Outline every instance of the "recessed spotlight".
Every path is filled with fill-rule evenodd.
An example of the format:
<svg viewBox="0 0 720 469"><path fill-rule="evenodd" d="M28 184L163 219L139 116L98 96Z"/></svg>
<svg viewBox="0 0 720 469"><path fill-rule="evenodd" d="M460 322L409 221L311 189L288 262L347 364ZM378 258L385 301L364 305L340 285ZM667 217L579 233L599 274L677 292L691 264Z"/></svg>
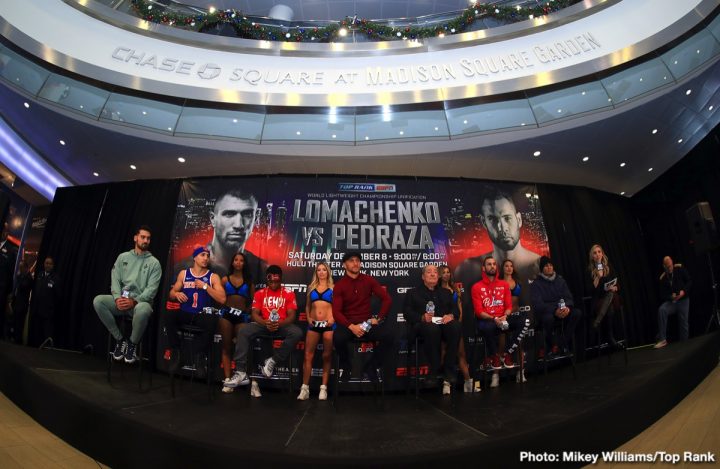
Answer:
<svg viewBox="0 0 720 469"><path fill-rule="evenodd" d="M146 111L142 111L142 115L147 115L147 112Z"/></svg>
<svg viewBox="0 0 720 469"><path fill-rule="evenodd" d="M366 141L369 140L369 136L365 136L365 139Z"/></svg>
<svg viewBox="0 0 720 469"><path fill-rule="evenodd" d="M95 172L91 173L94 175L92 176L99 177L99 173Z"/></svg>
<svg viewBox="0 0 720 469"><path fill-rule="evenodd" d="M524 122L519 125L524 126L527 124L525 123Z"/></svg>
<svg viewBox="0 0 720 469"><path fill-rule="evenodd" d="M642 76L639 80L641 83L643 80Z"/></svg>
<svg viewBox="0 0 720 469"><path fill-rule="evenodd" d="M178 157L178 161L181 163L185 163L186 161L187 160L183 157Z"/></svg>
<svg viewBox="0 0 720 469"><path fill-rule="evenodd" d="M708 107L708 111L712 111L714 108L714 106L712 105Z"/></svg>
<svg viewBox="0 0 720 469"><path fill-rule="evenodd" d="M586 92L584 91L582 91L581 95L585 96L586 94Z"/></svg>
<svg viewBox="0 0 720 469"><path fill-rule="evenodd" d="M582 160L583 162L587 162L589 159L589 157L587 156L583 157Z"/></svg>
<svg viewBox="0 0 720 469"><path fill-rule="evenodd" d="M84 105L79 105L79 109L84 109Z"/></svg>
<svg viewBox="0 0 720 469"><path fill-rule="evenodd" d="M27 102L22 103L27 110L30 106L31 105Z"/></svg>
<svg viewBox="0 0 720 469"><path fill-rule="evenodd" d="M296 131L296 135L299 135L297 136L301 135L301 131Z"/></svg>
<svg viewBox="0 0 720 469"><path fill-rule="evenodd" d="M402 131L399 131L399 135L404 135L404 131L400 130Z"/></svg>
<svg viewBox="0 0 720 469"><path fill-rule="evenodd" d="M648 172L652 172L653 170L653 169L651 166L648 170Z"/></svg>
<svg viewBox="0 0 720 469"><path fill-rule="evenodd" d="M467 124L468 122L469 121L465 120L464 119L463 124Z"/></svg>
<svg viewBox="0 0 720 469"><path fill-rule="evenodd" d="M693 92L691 91L693 90L690 89L686 90L685 94L688 95L689 95Z"/></svg>
<svg viewBox="0 0 720 469"><path fill-rule="evenodd" d="M541 151L537 150L539 151L535 151L533 154L533 156L538 157L541 155Z"/></svg>
<svg viewBox="0 0 720 469"><path fill-rule="evenodd" d="M231 121L234 123L237 123L238 121L239 120L235 118Z"/></svg>
<svg viewBox="0 0 720 469"><path fill-rule="evenodd" d="M657 134L658 130L659 129L654 129L650 132L654 135L655 134Z"/></svg>
<svg viewBox="0 0 720 469"><path fill-rule="evenodd" d="M557 111L558 113L562 113L562 109L558 109Z"/></svg>
<svg viewBox="0 0 720 469"><path fill-rule="evenodd" d="M60 145L65 146L66 144L67 143L63 140L59 140Z"/></svg>
<svg viewBox="0 0 720 469"><path fill-rule="evenodd" d="M332 136L333 139L337 138L337 136L338 135L334 134Z"/></svg>
<svg viewBox="0 0 720 469"><path fill-rule="evenodd" d="M132 170L136 170L138 168L133 164L131 164L130 167Z"/></svg>
<svg viewBox="0 0 720 469"><path fill-rule="evenodd" d="M436 131L439 131L439 127L434 127L435 132Z"/></svg>
<svg viewBox="0 0 720 469"><path fill-rule="evenodd" d="M677 59L676 61L675 59L674 64L677 65L678 63Z"/></svg>
<svg viewBox="0 0 720 469"><path fill-rule="evenodd" d="M167 127L168 131L172 131L172 127L168 127L168 129Z"/></svg>
<svg viewBox="0 0 720 469"><path fill-rule="evenodd" d="M677 143L680 144L684 141L683 140L681 137L680 139L678 139Z"/></svg>
<svg viewBox="0 0 720 469"><path fill-rule="evenodd" d="M625 167L626 165L625 161L624 163L623 161L620 165L620 167Z"/></svg>

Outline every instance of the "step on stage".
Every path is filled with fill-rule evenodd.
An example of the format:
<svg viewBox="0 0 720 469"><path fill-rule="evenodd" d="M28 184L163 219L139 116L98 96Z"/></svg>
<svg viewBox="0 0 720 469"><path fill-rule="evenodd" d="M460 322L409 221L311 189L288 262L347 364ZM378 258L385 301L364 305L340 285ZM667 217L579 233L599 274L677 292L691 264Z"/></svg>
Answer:
<svg viewBox="0 0 720 469"><path fill-rule="evenodd" d="M264 389L262 399L251 398L247 388L238 388L234 394L219 393L219 384L211 402L204 382L182 382L175 400L170 397L169 377L155 373L150 392L138 393L136 371L127 367L122 378L117 372L112 387L106 381L105 362L98 358L68 352L33 349L0 342L0 390L45 427L80 450L110 467L218 467L230 465L248 467L289 465L293 467L344 466L423 466L471 462L476 467L519 467L521 451L546 452L612 450L643 430L674 406L718 364L720 333L713 333L658 350L647 348L630 351L628 367L619 353L614 354L610 363L605 356L578 364L576 380L569 366L530 376L525 384L515 384L512 371L497 389L487 387L477 394L456 393L452 398L426 389L417 401L412 393L386 393L384 400L374 397L370 386L365 394L341 394L337 403L317 401L317 390L313 388L311 401L296 401L296 392Z"/></svg>

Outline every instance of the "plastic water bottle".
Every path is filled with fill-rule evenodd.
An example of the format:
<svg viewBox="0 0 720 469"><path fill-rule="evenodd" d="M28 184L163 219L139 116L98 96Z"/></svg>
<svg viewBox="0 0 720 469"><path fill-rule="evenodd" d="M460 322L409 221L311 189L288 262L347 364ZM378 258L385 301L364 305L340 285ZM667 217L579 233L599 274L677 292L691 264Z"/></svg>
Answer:
<svg viewBox="0 0 720 469"><path fill-rule="evenodd" d="M372 327L372 325L369 319L360 324L361 329L366 333L370 331Z"/></svg>
<svg viewBox="0 0 720 469"><path fill-rule="evenodd" d="M130 292L128 288L129 287L123 287L121 294L121 297L124 298L130 298Z"/></svg>
<svg viewBox="0 0 720 469"><path fill-rule="evenodd" d="M274 322L278 322L280 318L279 314L276 308L270 311L269 317L270 321Z"/></svg>
<svg viewBox="0 0 720 469"><path fill-rule="evenodd" d="M566 306L565 300L562 298L561 298L558 303L558 308L560 309L564 309Z"/></svg>

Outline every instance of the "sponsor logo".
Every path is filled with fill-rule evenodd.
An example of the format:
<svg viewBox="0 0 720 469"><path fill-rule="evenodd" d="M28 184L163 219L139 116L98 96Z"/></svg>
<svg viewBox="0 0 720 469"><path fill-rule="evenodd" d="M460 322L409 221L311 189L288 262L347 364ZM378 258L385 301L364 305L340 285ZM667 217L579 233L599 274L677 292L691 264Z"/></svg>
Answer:
<svg viewBox="0 0 720 469"><path fill-rule="evenodd" d="M404 294L413 289L411 288L413 287L398 287L396 290L396 292L400 294Z"/></svg>
<svg viewBox="0 0 720 469"><path fill-rule="evenodd" d="M341 192L385 192L396 193L396 184L380 183L338 183L338 190Z"/></svg>
<svg viewBox="0 0 720 469"><path fill-rule="evenodd" d="M361 342L357 350L360 353L372 352L374 347L374 342Z"/></svg>

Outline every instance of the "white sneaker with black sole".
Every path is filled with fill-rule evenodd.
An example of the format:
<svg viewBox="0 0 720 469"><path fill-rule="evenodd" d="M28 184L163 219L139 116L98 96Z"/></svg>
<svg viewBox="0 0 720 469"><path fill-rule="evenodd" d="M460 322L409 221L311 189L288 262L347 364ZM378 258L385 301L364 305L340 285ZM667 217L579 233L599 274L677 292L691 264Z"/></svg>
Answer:
<svg viewBox="0 0 720 469"><path fill-rule="evenodd" d="M252 397L258 398L262 397L258 383L256 381L252 381L250 393Z"/></svg>
<svg viewBox="0 0 720 469"><path fill-rule="evenodd" d="M262 372L265 377L269 378L273 375L276 363L272 357L271 357L267 359L266 359L261 369Z"/></svg>
<svg viewBox="0 0 720 469"><path fill-rule="evenodd" d="M327 400L328 396L327 387L326 385L321 385L320 388L318 399L322 401L323 401Z"/></svg>
<svg viewBox="0 0 720 469"><path fill-rule="evenodd" d="M301 387L299 395L297 396L297 400L308 400L310 397L310 392L309 385L303 384Z"/></svg>
<svg viewBox="0 0 720 469"><path fill-rule="evenodd" d="M234 388L238 386L244 386L249 384L249 379L246 372L240 371L235 371L230 378L226 378L223 382L224 387Z"/></svg>

